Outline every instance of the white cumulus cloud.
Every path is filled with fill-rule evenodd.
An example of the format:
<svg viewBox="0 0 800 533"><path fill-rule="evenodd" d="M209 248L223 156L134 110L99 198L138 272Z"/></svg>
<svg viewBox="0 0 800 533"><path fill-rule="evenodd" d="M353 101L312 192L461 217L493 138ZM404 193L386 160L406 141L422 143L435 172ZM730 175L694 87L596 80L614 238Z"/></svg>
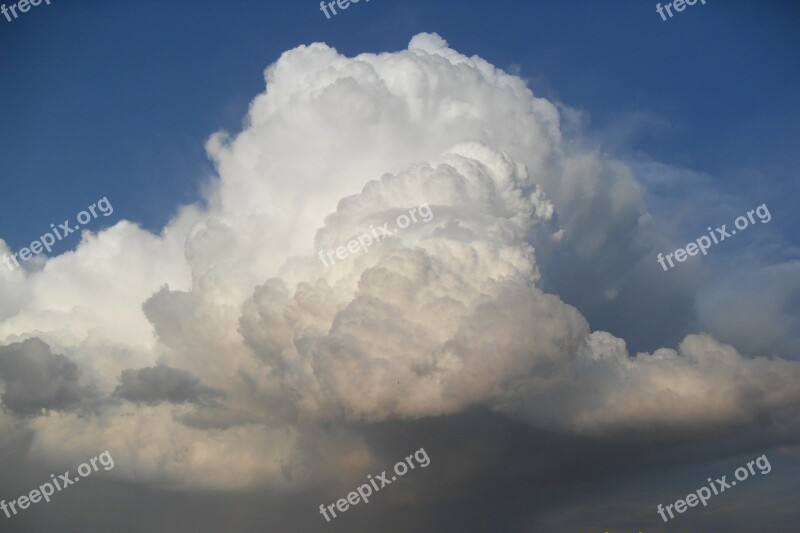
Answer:
<svg viewBox="0 0 800 533"><path fill-rule="evenodd" d="M559 297L546 273L565 270L590 298L613 299L626 274L619 265L638 261L655 239L639 182L628 166L592 150L576 151L562 136L558 106L533 94L522 80L477 57L464 57L435 34L420 34L401 52L346 57L321 42L288 51L266 70L266 91L254 98L243 132L213 134L206 147L219 175L206 186L208 207L185 206L158 236L124 220L98 234L86 232L76 251L51 259L37 272L0 273L3 356L0 374L6 397L18 397L20 384L49 378L43 370L28 378L9 367L8 357L25 357L23 340L36 337L49 345L48 357L69 371L52 390L68 388L74 403L82 390L93 390L89 414L51 408L51 396L24 400L43 412L24 421L33 436L30 457L56 464L77 462L108 448L116 460L115 477L181 487L240 488L263 484L281 488L306 486L368 469L375 457L356 429L357 424L450 415L479 405L544 428L595 435L669 428L700 431L706 423L724 427L748 423L766 411L775 412L776 424L795 425L800 364L780 359L749 358L702 332L653 353L629 354L624 340L594 329L580 312ZM434 215L326 268L317 256L424 203ZM3 416L0 431L13 431L18 421Z"/></svg>

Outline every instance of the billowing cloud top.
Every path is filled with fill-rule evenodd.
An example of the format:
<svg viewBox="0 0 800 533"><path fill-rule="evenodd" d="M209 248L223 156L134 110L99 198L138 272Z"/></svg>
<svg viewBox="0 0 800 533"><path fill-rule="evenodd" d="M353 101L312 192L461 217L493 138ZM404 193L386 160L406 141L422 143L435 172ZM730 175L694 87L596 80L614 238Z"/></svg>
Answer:
<svg viewBox="0 0 800 533"><path fill-rule="evenodd" d="M0 372L8 431L22 418L33 435L30 457L48 462L79 461L101 449L113 452L116 476L188 487L234 488L261 485L290 489L359 476L373 465L375 456L357 428L369 423L450 415L479 405L543 428L586 435L644 434L659 428L696 429L745 425L769 410L777 427L795 426L800 363L772 358L748 358L705 333L687 336L677 348L630 355L623 340L592 328L581 312L561 300L546 272L584 270L581 281L606 297L618 289L621 262L637 261L655 238L636 178L626 164L572 148L562 136L558 107L534 96L523 81L478 58L462 56L437 35L420 34L401 52L347 58L321 43L290 50L266 70L267 90L253 100L245 129L237 135L214 134L206 146L219 175L207 188L208 208L186 207L156 236L125 220L98 234L85 232L77 251L51 259L38 271L1 273L0 332ZM433 214L327 266L318 258L424 204ZM89 416L68 408L90 394L99 395Z"/></svg>

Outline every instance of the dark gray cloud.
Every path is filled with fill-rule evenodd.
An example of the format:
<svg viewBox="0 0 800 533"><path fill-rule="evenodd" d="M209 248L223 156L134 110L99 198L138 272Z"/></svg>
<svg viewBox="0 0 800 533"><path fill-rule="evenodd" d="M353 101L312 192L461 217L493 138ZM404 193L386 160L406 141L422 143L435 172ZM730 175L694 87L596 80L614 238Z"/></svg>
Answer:
<svg viewBox="0 0 800 533"><path fill-rule="evenodd" d="M375 494L368 504L358 503L327 524L319 513L319 504L331 504L355 488L352 483L288 493L259 488L243 491L174 491L150 482L123 483L100 471L57 495L49 505L37 504L3 524L3 532L60 531L78 515L83 533L161 531L175 533L260 532L266 524L280 525L280 532L404 533L410 531L446 533L497 531L527 533L723 531L756 531L768 533L796 533L795 525L800 518L796 507L798 462L768 443L776 439L767 431L744 431L734 444L732 431L698 443L664 433L651 440L597 439L539 430L483 409L460 414L412 421L363 424L355 427L378 456L379 467L360 472L373 475L423 446L432 460L427 468L412 471ZM666 527L655 512L657 503L668 503L703 485L707 476L721 477L760 453L767 453L773 469L767 476L757 475L710 501L708 507L695 507ZM26 463L24 445L9 447L0 459L0 468L14 473L13 478L4 480L4 494L22 495L47 479L51 470ZM74 470L75 465L64 464L62 468Z"/></svg>
<svg viewBox="0 0 800 533"><path fill-rule="evenodd" d="M63 355L51 353L50 347L38 338L32 338L18 343L13 343L6 346L0 346L0 378L5 386L2 401L6 408L16 414L30 415L45 409L63 410L77 405L82 399L90 394L89 388L79 385L80 373L78 367Z"/></svg>
<svg viewBox="0 0 800 533"><path fill-rule="evenodd" d="M203 385L200 380L187 371L163 365L158 365L152 367L124 370L119 379L121 383L114 391L114 396L129 401L154 405L162 402L179 403L206 403L220 396L220 392Z"/></svg>

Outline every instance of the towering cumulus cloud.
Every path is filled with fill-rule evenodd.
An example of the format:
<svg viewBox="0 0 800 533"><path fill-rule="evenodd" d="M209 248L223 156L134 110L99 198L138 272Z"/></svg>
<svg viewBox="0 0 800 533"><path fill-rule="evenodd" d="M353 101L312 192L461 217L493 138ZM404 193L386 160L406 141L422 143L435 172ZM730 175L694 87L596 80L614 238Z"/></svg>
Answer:
<svg viewBox="0 0 800 533"><path fill-rule="evenodd" d="M285 52L266 72L266 90L252 101L245 130L235 135L213 134L206 147L219 172L207 191L207 207L185 206L159 236L124 221L98 234L86 232L77 251L51 259L37 272L3 272L0 372L5 410L1 431L30 431L29 458L54 464L77 463L101 449L112 449L117 467L109 475L188 488L233 489L260 486L297 490L333 481L347 485L366 472L384 469L364 431L371 424L453 416L478 407L541 429L579 436L642 435L665 430L701 438L707 427L731 428L751 423L769 411L775 431L794 427L800 364L788 360L746 357L702 331L687 337L676 347L631 355L623 340L593 327L579 311L558 296L564 279L574 280L589 299L612 295L627 274L618 265L640 259L655 239L640 186L627 166L563 139L559 108L534 95L521 79L452 49L436 34L420 34L401 52L348 58L319 43ZM333 250L425 203L434 214L326 267L317 258L319 250ZM92 409L76 410L90 396Z"/></svg>

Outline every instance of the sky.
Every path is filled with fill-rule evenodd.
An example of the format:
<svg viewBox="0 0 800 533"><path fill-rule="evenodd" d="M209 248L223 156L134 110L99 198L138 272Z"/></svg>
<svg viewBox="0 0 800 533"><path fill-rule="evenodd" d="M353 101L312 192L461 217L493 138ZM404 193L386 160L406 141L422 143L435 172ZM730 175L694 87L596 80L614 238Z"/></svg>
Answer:
<svg viewBox="0 0 800 533"><path fill-rule="evenodd" d="M317 2L50 0L0 23L0 466L0 500L9 502L106 451L115 464L9 517L0 510L3 531L371 531L512 531L528 532L797 531L800 460L800 217L797 213L800 131L800 5L791 1L705 0L661 20L654 1L361 1L327 18ZM759 458L746 480L665 522L656 510ZM334 504L373 477L405 460L417 467L344 512Z"/></svg>

